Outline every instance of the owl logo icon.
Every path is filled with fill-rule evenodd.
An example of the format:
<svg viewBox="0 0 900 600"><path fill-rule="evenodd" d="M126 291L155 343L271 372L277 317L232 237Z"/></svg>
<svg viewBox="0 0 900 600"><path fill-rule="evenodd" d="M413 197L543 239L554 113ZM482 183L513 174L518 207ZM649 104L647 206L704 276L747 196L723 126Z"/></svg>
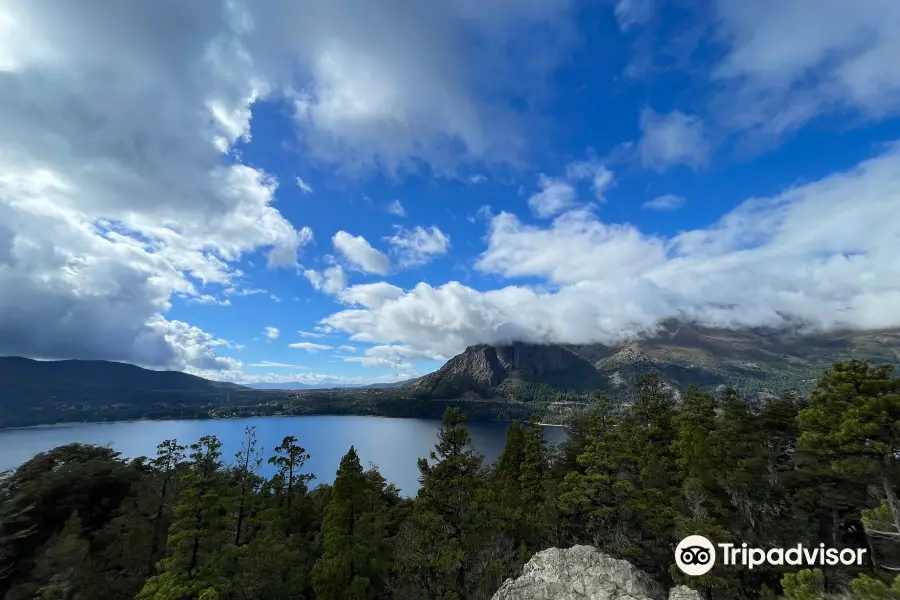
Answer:
<svg viewBox="0 0 900 600"><path fill-rule="evenodd" d="M701 535L691 535L681 540L675 549L675 559L677 567L685 574L691 576L702 576L711 570L715 563L715 548L711 541Z"/></svg>

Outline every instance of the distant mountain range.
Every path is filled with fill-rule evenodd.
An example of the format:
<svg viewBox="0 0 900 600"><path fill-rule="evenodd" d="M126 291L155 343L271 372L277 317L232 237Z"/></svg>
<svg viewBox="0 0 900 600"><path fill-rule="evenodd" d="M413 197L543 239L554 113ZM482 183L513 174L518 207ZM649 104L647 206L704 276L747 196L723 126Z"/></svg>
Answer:
<svg viewBox="0 0 900 600"><path fill-rule="evenodd" d="M267 390L296 390L352 388L362 387L362 384L343 383L333 382L322 382L313 384L302 382L282 382L278 383L256 383L247 385L252 389Z"/></svg>
<svg viewBox="0 0 900 600"><path fill-rule="evenodd" d="M693 383L707 389L728 385L758 400L789 389L807 391L833 362L855 358L900 366L900 330L863 331L802 335L797 332L758 329L735 331L669 323L657 335L640 337L615 345L540 345L517 343L501 346L473 345L434 372L410 381L359 386L326 382L321 384L293 383L256 385L255 389L233 383L212 381L180 372L150 370L123 363L86 360L41 361L17 357L0 357L0 427L81 420L94 421L145 418L206 418L223 414L278 414L287 402L294 414L308 412L350 414L378 414L387 401L418 406L416 414L425 414L429 400L492 400L502 403L518 400L540 404L582 398L591 390L605 390L614 398L622 399L644 373L657 373L676 390Z"/></svg>
<svg viewBox="0 0 900 600"><path fill-rule="evenodd" d="M513 398L527 400L558 396L560 392L578 394L597 389L605 390L613 396L630 391L631 385L644 373L657 373L679 390L693 382L706 389L722 385L730 386L750 395L778 393L787 389L808 390L823 371L837 361L857 358L900 366L900 330L859 331L804 335L796 331L760 329L734 331L670 322L656 336L636 338L616 345L536 345L519 343L498 347L482 345L472 346L446 363L442 368L407 385L411 392L435 398L471 397L476 398Z"/></svg>
<svg viewBox="0 0 900 600"><path fill-rule="evenodd" d="M367 389L387 389L398 388L414 380L414 379L404 381L381 383L362 384L354 383L326 382L313 383L299 382L265 383L257 383L248 386L252 389L269 390L304 390L358 388Z"/></svg>

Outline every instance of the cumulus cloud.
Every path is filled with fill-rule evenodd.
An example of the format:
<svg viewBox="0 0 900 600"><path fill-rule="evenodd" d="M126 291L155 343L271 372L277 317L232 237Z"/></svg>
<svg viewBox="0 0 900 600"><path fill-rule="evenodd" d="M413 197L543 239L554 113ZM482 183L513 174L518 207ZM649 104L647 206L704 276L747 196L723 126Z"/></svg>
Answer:
<svg viewBox="0 0 900 600"><path fill-rule="evenodd" d="M353 346L349 345L342 345L337 348L342 351L347 352L355 353L357 350L357 348Z"/></svg>
<svg viewBox="0 0 900 600"><path fill-rule="evenodd" d="M337 294L347 286L347 278L345 273L340 265L333 265L325 269L321 273L312 269L305 270L303 274L315 289L332 295Z"/></svg>
<svg viewBox="0 0 900 600"><path fill-rule="evenodd" d="M549 218L559 214L572 207L576 204L579 197L577 186L580 182L587 180L591 182L591 186L596 199L602 202L605 201L605 193L613 181L613 173L595 160L570 162L565 168L563 177L550 177L544 174L540 174L538 183L539 191L529 197L528 202L529 207L534 215L539 218Z"/></svg>
<svg viewBox="0 0 900 600"><path fill-rule="evenodd" d="M685 165L695 169L704 165L708 160L709 146L702 121L697 116L687 115L677 110L666 114L659 114L648 108L641 111L640 120L641 137L637 149L639 158L643 166L659 171L663 171L675 165Z"/></svg>
<svg viewBox="0 0 900 600"><path fill-rule="evenodd" d="M278 338L280 334L280 330L277 328L269 326L264 328L264 333L269 340L274 340Z"/></svg>
<svg viewBox="0 0 900 600"><path fill-rule="evenodd" d="M424 265L434 259L447 254L450 248L450 237L434 225L427 229L419 225L412 229L398 228L396 235L385 238L391 248L393 253L397 256L401 267L411 267Z"/></svg>
<svg viewBox="0 0 900 600"><path fill-rule="evenodd" d="M475 266L483 272L507 278L541 279L547 283L536 288L517 285L482 292L453 281L437 287L422 283L409 290L370 287L356 291L356 305L327 317L323 322L363 342L407 347L420 355L453 355L471 344L513 342L606 343L652 329L662 321L674 317L717 327L796 326L812 329L900 327L900 294L895 286L900 274L897 256L900 222L894 217L900 200L900 145L849 170L806 185L793 187L774 197L748 199L708 228L687 231L666 239L648 235L631 226L605 223L585 209L564 213L546 227L528 226L506 212L494 216L488 236L488 247Z"/></svg>
<svg viewBox="0 0 900 600"><path fill-rule="evenodd" d="M685 202L685 198L683 197L672 194L664 194L642 204L643 208L651 210L664 211L672 211L681 208Z"/></svg>
<svg viewBox="0 0 900 600"><path fill-rule="evenodd" d="M447 357L434 358L434 355L417 350L409 346L397 344L390 345L379 345L364 349L363 356L343 357L343 361L357 363L363 366L395 369L403 371L409 371L415 368L411 360L425 358L445 361Z"/></svg>
<svg viewBox="0 0 900 600"><path fill-rule="evenodd" d="M498 98L537 89L562 55L571 21L570 0L551 0L543 3L451 1L436 7L406 0L372 3L361 0L250 3L237 0L157 1L137 10L109 0L76 7L7 0L0 9L0 227L0 289L16 291L0 299L0 351L40 357L110 358L159 367L201 369L182 361L196 359L206 368L210 355L175 346L184 338L169 334L165 316L173 293L209 302L209 284L237 290L241 274L236 265L245 255L262 252L269 268L295 267L299 249L313 239L311 229L294 227L273 205L279 182L266 172L242 163L234 144L250 141L253 104L264 99L289 101L308 157L336 165L340 171L374 167L394 173L426 162L437 172L452 173L460 163L482 160L492 164L515 161L524 148L523 119ZM507 49L528 38L533 23L555 32L521 47L526 55L510 60ZM340 278L323 276L322 283L334 291Z"/></svg>
<svg viewBox="0 0 900 600"><path fill-rule="evenodd" d="M332 237L335 248L351 265L366 273L386 275L390 268L390 259L372 246L363 236L354 236L344 231L339 231Z"/></svg>
<svg viewBox="0 0 900 600"><path fill-rule="evenodd" d="M577 193L573 185L566 181L549 177L542 174L539 181L540 190L528 198L528 205L536 217L543 218L551 217L567 209L577 199Z"/></svg>
<svg viewBox="0 0 900 600"><path fill-rule="evenodd" d="M516 161L525 146L522 117L501 102L488 100L508 94L540 91L540 85L570 44L571 0L549 0L545 2L515 2L508 0L488 3L463 0L424 4L411 0L390 0L374 5L364 0L314 0L300 4L285 2L251 4L256 25L253 42L267 48L274 45L302 64L307 78L295 83L292 96L296 120L303 133L301 138L312 155L344 169L378 166L392 173L415 167L416 160L425 160L436 172L453 172L460 163L479 159L491 163ZM533 26L541 26L549 35L531 36ZM514 61L507 51L512 45L518 50Z"/></svg>
<svg viewBox="0 0 900 600"><path fill-rule="evenodd" d="M167 368L228 366L227 359L216 359L212 339L163 318L174 292L208 302L211 295L200 286L235 284L239 273L234 264L247 253L265 251L270 268L295 265L299 248L311 239L311 230L294 228L272 204L279 184L270 175L227 156L232 144L249 138L250 105L269 90L240 42L241 31L228 9L215 2L184 4L162 1L137 12L110 1L78 8L11 0L0 9L0 130L0 222L4 223L1 246L0 289L16 291L2 296L0 323L1 352L48 358L105 358Z"/></svg>
<svg viewBox="0 0 900 600"><path fill-rule="evenodd" d="M320 344L309 342L298 342L289 344L290 349L291 348L304 350L308 352L316 352L324 350L328 350L332 349L332 346Z"/></svg>

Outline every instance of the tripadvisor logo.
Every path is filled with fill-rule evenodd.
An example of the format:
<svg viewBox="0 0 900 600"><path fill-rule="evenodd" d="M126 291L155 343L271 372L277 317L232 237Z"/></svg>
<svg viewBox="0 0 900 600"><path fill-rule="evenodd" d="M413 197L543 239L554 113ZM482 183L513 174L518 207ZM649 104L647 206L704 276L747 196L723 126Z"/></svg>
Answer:
<svg viewBox="0 0 900 600"><path fill-rule="evenodd" d="M837 566L864 565L866 549L846 548L842 549L828 548L822 543L815 547L806 547L801 544L788 548L774 548L766 549L751 547L747 544L721 543L715 545L708 539L699 535L690 535L680 541L675 550L675 563L682 572L690 576L700 576L709 572L716 563L718 554L721 564L728 566L739 566L751 569L762 565L771 566Z"/></svg>

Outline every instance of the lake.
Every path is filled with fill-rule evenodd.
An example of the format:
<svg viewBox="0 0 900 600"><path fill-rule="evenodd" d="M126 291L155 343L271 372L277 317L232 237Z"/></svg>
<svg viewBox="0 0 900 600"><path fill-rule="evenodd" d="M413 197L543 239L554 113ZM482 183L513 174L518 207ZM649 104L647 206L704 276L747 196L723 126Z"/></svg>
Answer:
<svg viewBox="0 0 900 600"><path fill-rule="evenodd" d="M263 449L264 464L260 472L270 475L273 469L265 461L285 436L294 435L311 456L305 472L316 474L316 482L332 483L341 458L354 445L364 466L374 464L388 481L398 486L405 495L413 495L419 488L417 458L428 456L437 439L440 421L361 416L260 417L238 419L141 421L106 423L78 423L5 430L0 430L0 471L17 467L37 453L65 444L75 442L108 445L121 452L124 457L154 456L157 444L166 439L177 439L181 444L189 445L205 435L216 435L223 444L223 456L230 460L240 448L246 425L256 426L258 440ZM472 436L474 448L485 456L486 461L494 461L503 449L508 422L470 422L466 426ZM548 442L559 443L565 439L565 429L560 427L544 427Z"/></svg>

